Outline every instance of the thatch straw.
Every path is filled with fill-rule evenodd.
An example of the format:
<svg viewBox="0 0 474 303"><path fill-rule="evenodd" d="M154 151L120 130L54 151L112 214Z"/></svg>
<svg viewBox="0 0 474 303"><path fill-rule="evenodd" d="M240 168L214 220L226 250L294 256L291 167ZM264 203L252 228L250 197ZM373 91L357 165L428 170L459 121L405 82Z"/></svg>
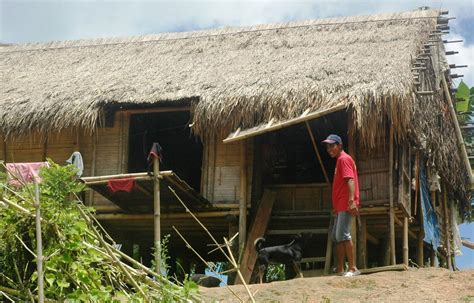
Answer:
<svg viewBox="0 0 474 303"><path fill-rule="evenodd" d="M0 71L2 86L0 93L0 129L7 134L21 133L37 128L43 131L56 130L72 126L92 128L100 121L104 105L111 103L121 104L161 103L195 97L200 99L193 106L195 132L202 135L216 129L222 130L222 134L239 126L251 126L270 118L283 119L299 115L308 108L318 109L342 102L354 105L362 125L367 101L379 103L383 97L394 96L404 101L412 89L411 58L417 54L421 44L436 24L437 11L429 10L363 17L339 18L260 26L144 36L126 39L107 39L57 42L11 46L0 49Z"/></svg>
<svg viewBox="0 0 474 303"><path fill-rule="evenodd" d="M412 98L416 88L412 70L414 58L418 56L424 43L428 42L430 33L435 30L439 12L434 9L360 17L349 17L248 27L153 35L124 39L107 39L55 42L40 44L17 45L0 48L0 129L6 136L27 133L34 129L44 132L53 132L70 127L80 127L91 130L103 119L105 110L133 105L169 104L178 100L188 100L191 105L194 132L204 137L216 135L222 137L238 127L247 128L268 121L273 117L276 121L296 117L308 109L318 110L346 103L354 112L354 123L364 143L370 146L375 144L376 133L390 120L399 139L409 135L416 141L422 136L428 137L428 145L447 140L453 147L434 152L439 166L451 165L448 156L456 153L452 135L439 128L434 131L427 129L433 122L418 123L416 118L436 115L433 108L441 106L436 98L429 101L438 104L432 108L421 106L418 98ZM432 60L445 57L443 48L432 48ZM460 177L450 176L450 182L460 181Z"/></svg>

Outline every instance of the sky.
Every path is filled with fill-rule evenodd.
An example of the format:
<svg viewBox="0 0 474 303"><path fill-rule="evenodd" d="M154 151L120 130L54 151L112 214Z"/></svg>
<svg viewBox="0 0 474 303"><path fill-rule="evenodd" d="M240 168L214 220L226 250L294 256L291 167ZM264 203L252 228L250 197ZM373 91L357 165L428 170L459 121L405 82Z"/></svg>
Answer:
<svg viewBox="0 0 474 303"><path fill-rule="evenodd" d="M231 26L245 26L265 23L284 22L342 16L367 15L371 14L397 12L412 10L422 6L449 10L449 17L456 17L450 23L450 33L445 39L452 40L463 39L464 43L447 44L445 49L459 51L458 55L448 57L449 62L459 65L470 65L466 68L453 71L464 76L464 81L470 87L474 86L474 0L455 0L433 1L404 0L392 1L373 0L369 1L347 0L343 1L265 0L255 1L229 0L212 1L190 0L161 1L141 0L137 1L75 0L58 0L54 1L32 0L0 0L0 43L25 43L97 38L122 37L168 32L186 31ZM474 268L474 250L463 249L464 256L457 258L459 268ZM474 241L474 223L461 225L461 236Z"/></svg>

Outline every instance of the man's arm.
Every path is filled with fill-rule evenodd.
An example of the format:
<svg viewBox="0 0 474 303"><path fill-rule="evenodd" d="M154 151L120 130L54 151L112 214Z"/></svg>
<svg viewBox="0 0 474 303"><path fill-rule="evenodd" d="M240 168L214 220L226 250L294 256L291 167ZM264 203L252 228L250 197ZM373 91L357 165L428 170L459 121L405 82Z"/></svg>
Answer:
<svg viewBox="0 0 474 303"><path fill-rule="evenodd" d="M354 200L355 186L354 179L352 178L346 178L346 183L348 187L349 200L348 201L348 208L349 212L353 215L357 215L358 211L357 207L355 204Z"/></svg>

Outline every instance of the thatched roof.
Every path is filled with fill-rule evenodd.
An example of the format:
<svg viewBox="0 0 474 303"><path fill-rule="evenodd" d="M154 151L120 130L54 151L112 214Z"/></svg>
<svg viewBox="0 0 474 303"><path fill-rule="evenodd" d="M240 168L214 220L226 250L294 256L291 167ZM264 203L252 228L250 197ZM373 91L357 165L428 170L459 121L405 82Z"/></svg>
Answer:
<svg viewBox="0 0 474 303"><path fill-rule="evenodd" d="M70 126L94 127L98 121L102 107L108 103L151 103L198 97L200 102L194 107L195 131L202 133L217 126L232 129L243 122L246 127L270 117L283 118L299 114L308 108L325 107L342 102L356 106L371 97L392 96L407 97L413 88L411 61L436 25L437 11L427 10L365 17L339 18L194 32L153 35L123 39L81 40L12 46L0 50L0 72L2 86L0 90L0 129L7 133L24 131L36 127L47 130Z"/></svg>
<svg viewBox="0 0 474 303"><path fill-rule="evenodd" d="M412 68L415 59L436 29L439 12L434 10L418 11L360 17L350 17L192 32L152 35L123 39L82 40L21 45L0 48L0 131L8 135L23 133L38 128L42 131L54 131L68 127L94 128L103 116L105 108L124 107L136 104L156 104L166 105L179 100L191 102L195 133L205 136L219 130L222 137L238 127L250 127L274 118L276 121L296 117L308 109L317 110L344 104L354 110L355 124L368 144L373 144L374 134L388 118L395 127L399 140L408 134L429 152L429 147L443 139L452 144L447 150L441 150L435 161L448 169L457 144L446 130L431 128L436 126L438 108L442 108L438 76L445 58L442 44L431 48L434 70L431 88L437 92L439 99L431 96L432 108L419 105L420 96L413 95L416 90L427 90L417 85ZM450 184L465 184L464 179L451 173ZM429 122L417 123L416 119L426 114ZM463 171L461 161L454 156L457 167ZM452 121L447 121L447 130L452 129Z"/></svg>

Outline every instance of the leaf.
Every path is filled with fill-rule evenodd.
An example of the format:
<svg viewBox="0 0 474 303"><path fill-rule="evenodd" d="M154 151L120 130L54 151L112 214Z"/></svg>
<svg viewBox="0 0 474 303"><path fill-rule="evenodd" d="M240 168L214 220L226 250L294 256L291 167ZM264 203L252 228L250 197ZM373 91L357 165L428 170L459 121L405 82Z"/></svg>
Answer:
<svg viewBox="0 0 474 303"><path fill-rule="evenodd" d="M467 86L462 80L457 89L456 96L455 94L456 100L456 111L459 112L465 112L469 110L469 104L470 90L468 86Z"/></svg>
<svg viewBox="0 0 474 303"><path fill-rule="evenodd" d="M45 276L45 278L49 285L52 286L54 284L55 280L56 279L54 274L50 273L47 273Z"/></svg>
<svg viewBox="0 0 474 303"><path fill-rule="evenodd" d="M60 281L57 281L57 285L61 288L68 288L70 285L69 281L68 283L64 278Z"/></svg>

